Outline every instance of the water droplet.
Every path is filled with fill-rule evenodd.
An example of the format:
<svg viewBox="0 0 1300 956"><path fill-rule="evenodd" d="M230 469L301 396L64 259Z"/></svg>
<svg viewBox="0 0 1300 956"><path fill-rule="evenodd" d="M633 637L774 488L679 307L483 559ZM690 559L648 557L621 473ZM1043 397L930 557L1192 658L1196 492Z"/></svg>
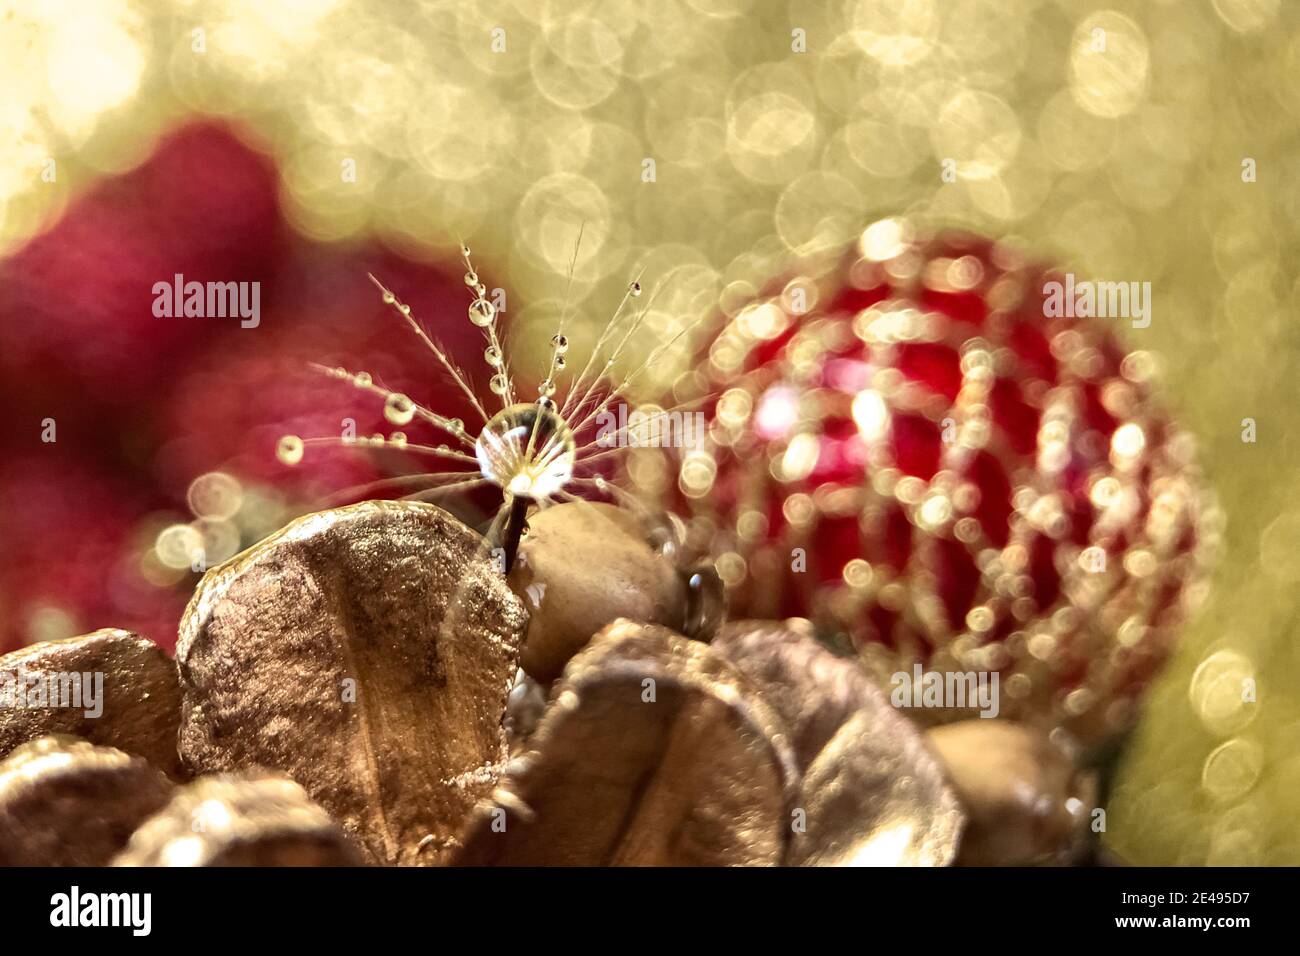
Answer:
<svg viewBox="0 0 1300 956"><path fill-rule="evenodd" d="M405 433L400 431L395 431L388 437L388 443L397 448L404 448L407 443L407 437Z"/></svg>
<svg viewBox="0 0 1300 956"><path fill-rule="evenodd" d="M411 313L411 308L407 303L403 303L398 306L399 311L405 316L409 316Z"/></svg>
<svg viewBox="0 0 1300 956"><path fill-rule="evenodd" d="M478 280L477 274L470 270L464 276L464 283L468 286L472 288L477 284Z"/></svg>
<svg viewBox="0 0 1300 956"><path fill-rule="evenodd" d="M707 641L722 623L725 615L725 592L721 577L712 565L704 564L684 573L687 590L687 606L683 633L690 637Z"/></svg>
<svg viewBox="0 0 1300 956"><path fill-rule="evenodd" d="M384 291L382 295L382 299L385 304L390 305L394 304L396 300L394 294L388 291Z"/></svg>
<svg viewBox="0 0 1300 956"><path fill-rule="evenodd" d="M471 249L466 244L462 243L460 246L460 249L462 256L469 257L471 254Z"/></svg>
<svg viewBox="0 0 1300 956"><path fill-rule="evenodd" d="M384 413L387 420L394 425L404 425L410 423L414 418L416 411L415 403L405 394L395 392L388 395L385 402Z"/></svg>
<svg viewBox="0 0 1300 956"><path fill-rule="evenodd" d="M630 294L634 297L640 296L642 290L640 283L635 281L630 284L629 289Z"/></svg>
<svg viewBox="0 0 1300 956"><path fill-rule="evenodd" d="M534 499L548 498L563 488L572 478L576 449L570 428L552 409L536 404L519 403L511 406L498 413L485 425L476 442L475 453L483 476L509 493Z"/></svg>
<svg viewBox="0 0 1300 956"><path fill-rule="evenodd" d="M464 429L464 421L458 418L454 418L447 421L447 428L454 433L463 433Z"/></svg>
<svg viewBox="0 0 1300 956"><path fill-rule="evenodd" d="M371 435L369 440L372 445L379 446L384 445L385 441L384 437L381 433L376 433Z"/></svg>
<svg viewBox="0 0 1300 956"><path fill-rule="evenodd" d="M367 372L363 371L359 371L352 377L353 383L357 388L368 389L372 384L372 376Z"/></svg>
<svg viewBox="0 0 1300 956"><path fill-rule="evenodd" d="M548 398L554 394L556 390L555 384L551 379L547 379L540 382L538 389L539 395Z"/></svg>
<svg viewBox="0 0 1300 956"><path fill-rule="evenodd" d="M503 374L497 374L492 377L490 383L490 388L493 393L499 395L503 395L508 391L509 385L507 377Z"/></svg>
<svg viewBox="0 0 1300 956"><path fill-rule="evenodd" d="M555 353L561 355L567 352L569 348L569 343L566 335L560 334L556 334L551 339L551 344Z"/></svg>
<svg viewBox="0 0 1300 956"><path fill-rule="evenodd" d="M287 465L296 465L302 460L304 452L304 445L302 439L294 435L284 435L278 442L276 448L276 455L279 461Z"/></svg>
<svg viewBox="0 0 1300 956"><path fill-rule="evenodd" d="M500 349L495 346L488 346L484 352L484 359L491 367L501 367L503 359Z"/></svg>
<svg viewBox="0 0 1300 956"><path fill-rule="evenodd" d="M468 315L471 322L477 327L486 327L494 321L496 312L495 308L490 301L479 297L469 306Z"/></svg>
<svg viewBox="0 0 1300 956"><path fill-rule="evenodd" d="M554 361L554 367L556 370L565 368L566 364L566 359L561 355L556 354Z"/></svg>

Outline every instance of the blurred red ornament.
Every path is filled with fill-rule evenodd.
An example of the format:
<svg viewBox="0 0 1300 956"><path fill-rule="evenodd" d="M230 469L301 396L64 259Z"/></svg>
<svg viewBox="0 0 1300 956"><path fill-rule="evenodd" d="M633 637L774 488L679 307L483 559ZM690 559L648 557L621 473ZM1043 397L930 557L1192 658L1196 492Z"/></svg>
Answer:
<svg viewBox="0 0 1300 956"><path fill-rule="evenodd" d="M6 374L41 380L49 392L74 390L82 405L120 407L157 392L159 365L196 350L226 331L224 320L162 320L153 314L154 285L182 274L187 281L265 280L274 270L287 233L278 208L276 171L269 159L246 145L221 124L203 123L186 126L162 139L147 162L132 172L97 183L49 227L0 264L0 367Z"/></svg>
<svg viewBox="0 0 1300 956"><path fill-rule="evenodd" d="M1125 353L1108 325L1117 319L1045 317L1046 282L1065 280L1007 244L965 234L915 236L905 220L886 220L871 226L839 269L819 279L800 277L733 311L699 367L679 383L675 400L711 393L712 426L703 447L674 454L667 473L640 454L630 470L634 481L665 496L687 519L690 544L716 557L736 617L803 616L849 639L882 682L924 671L998 673L1001 714L1068 728L1084 743L1095 743L1129 726L1139 694L1170 653L1176 626L1203 587L1203 569L1217 533L1217 511L1201 484L1191 437L1162 411L1151 387L1155 358L1141 351ZM915 712L923 720L970 716L969 709Z"/></svg>
<svg viewBox="0 0 1300 956"><path fill-rule="evenodd" d="M0 651L28 642L90 631L104 625L118 626L151 636L166 648L175 642L175 625L187 595L158 587L145 578L142 565L153 540L139 541L147 489L135 488L89 463L53 447L47 450L6 460L0 467L0 540Z"/></svg>
<svg viewBox="0 0 1300 956"><path fill-rule="evenodd" d="M328 505L331 496L355 488L354 497L396 497L421 485L369 484L394 472L427 470L429 463L372 449L314 446L296 470L275 460L276 441L286 432L339 438L353 427L360 438L385 430L381 401L311 370L312 363L364 368L379 381L455 415L465 408L459 393L444 382L435 362L385 306L366 275L372 271L404 294L458 362L481 353L480 336L464 319L467 300L460 272L402 258L374 243L323 245L295 237L280 211L275 165L246 132L222 121L193 121L167 134L138 169L94 184L53 223L0 263L0 489L0 652L30 641L113 625L133 629L167 647L201 564L192 568L188 552L214 563L299 513ZM179 273L185 281L258 284L258 318L154 314L155 284L172 284ZM192 481L215 472L226 504L241 503L239 514L200 515L186 495Z"/></svg>

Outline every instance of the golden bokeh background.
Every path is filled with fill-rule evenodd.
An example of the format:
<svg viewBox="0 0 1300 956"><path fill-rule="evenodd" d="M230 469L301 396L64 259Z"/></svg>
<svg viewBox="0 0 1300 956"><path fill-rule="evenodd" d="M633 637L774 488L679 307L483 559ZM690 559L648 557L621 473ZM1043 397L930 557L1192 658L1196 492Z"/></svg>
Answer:
<svg viewBox="0 0 1300 956"><path fill-rule="evenodd" d="M1127 343L1162 357L1170 403L1196 434L1228 519L1225 553L1207 607L1156 689L1110 801L1107 842L1139 864L1300 864L1300 650L1295 589L1300 582L1300 452L1293 384L1300 372L1294 317L1300 284L1300 170L1300 4L1278 0L835 0L816 4L770 0L550 0L418 2L339 0L0 0L0 254L17 247L97 179L140 164L159 133L192 113L234 115L254 130L282 168L282 198L290 220L303 234L326 242L375 237L415 258L443 259L461 237L527 308L510 320L517 356L549 328L582 225L570 296L589 331L605 320L632 274L658 285L647 333L656 339L719 302L733 302L789 256L817 258L884 214L1014 236L1084 275L1153 283L1155 312L1149 329L1122 329ZM1257 441L1243 441L1243 418L1255 421Z"/></svg>

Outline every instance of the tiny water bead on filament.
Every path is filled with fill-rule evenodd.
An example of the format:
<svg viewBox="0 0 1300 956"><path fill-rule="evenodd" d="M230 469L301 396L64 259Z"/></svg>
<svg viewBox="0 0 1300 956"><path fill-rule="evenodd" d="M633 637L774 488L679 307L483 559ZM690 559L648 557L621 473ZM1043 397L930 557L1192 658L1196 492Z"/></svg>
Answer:
<svg viewBox="0 0 1300 956"><path fill-rule="evenodd" d="M415 418L415 404L409 397L401 393L393 392L385 401L384 413L387 420L394 425L402 426L410 423Z"/></svg>
<svg viewBox="0 0 1300 956"><path fill-rule="evenodd" d="M549 362L532 401L519 393L511 373L510 357L497 328L498 310L471 261L469 247L461 246L465 283L471 297L466 318L484 334L482 358L487 371L487 390L500 401L499 409L489 411L468 376L416 318L410 307L373 275L369 277L387 304L435 358L443 373L479 417L479 426L468 428L462 419L441 414L402 391L389 390L367 372L315 365L316 370L382 399L384 418L391 426L428 425L451 440L429 446L410 439L405 431L351 438L283 436L276 448L277 457L285 466L302 463L307 445L328 444L398 449L455 464L452 469L382 479L350 492L398 488L407 491L406 498L423 499L490 486L500 489L502 501L486 532L489 543L503 547L505 572L512 568L530 508L544 508L561 501L586 501L582 494L613 497L638 508L640 504L594 470L627 445L617 433L581 444L578 440L616 400L624 399L634 382L690 330L690 324L656 346L620 383L609 378L643 325L651 303L630 310L627 303L642 296L640 281L632 280L577 375L569 372L565 395L558 395L569 365L570 342L564 327L568 309L562 310L549 343Z"/></svg>
<svg viewBox="0 0 1300 956"><path fill-rule="evenodd" d="M302 439L294 435L286 435L281 438L277 444L276 453L278 459L283 463L289 465L296 465L302 460L304 449Z"/></svg>

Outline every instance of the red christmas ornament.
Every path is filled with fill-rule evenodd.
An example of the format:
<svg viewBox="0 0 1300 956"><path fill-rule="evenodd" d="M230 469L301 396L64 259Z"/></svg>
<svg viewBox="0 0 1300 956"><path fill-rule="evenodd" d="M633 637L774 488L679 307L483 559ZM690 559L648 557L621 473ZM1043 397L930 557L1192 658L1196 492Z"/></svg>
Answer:
<svg viewBox="0 0 1300 956"><path fill-rule="evenodd" d="M101 626L124 627L149 637L168 649L175 643L175 625L188 595L158 588L141 576L140 532L147 502L146 493L56 444L45 450L11 457L0 466L0 534L6 546L0 550L0 654L34 641L85 633Z"/></svg>
<svg viewBox="0 0 1300 956"><path fill-rule="evenodd" d="M232 320L165 319L154 315L155 284L182 275L186 281L267 280L282 256L286 230L277 205L277 178L271 160L245 146L220 123L199 123L177 129L160 141L149 160L131 173L103 180L73 203L61 218L0 264L0 370L7 379L29 379L48 395L76 394L83 406L107 407L120 415L123 408L157 396L159 368L172 369L223 336L228 336Z"/></svg>
<svg viewBox="0 0 1300 956"><path fill-rule="evenodd" d="M1152 389L1154 356L1122 348L1112 330L1120 320L1057 316L1049 282L1067 282L1010 245L967 234L916 236L909 222L894 218L871 225L839 270L820 278L799 277L733 311L700 365L678 384L676 401L708 393L712 424L703 446L629 468L634 482L667 498L687 522L689 544L714 556L728 588L730 611L736 617L807 617L850 640L885 686L903 686L897 674L968 672L998 676L999 715L1067 727L1084 743L1094 743L1130 725L1138 696L1170 652L1176 625L1202 589L1207 554L1217 537L1217 512L1200 483L1191 437L1162 411ZM943 710L916 710L921 720L970 716L977 705L953 709L950 695Z"/></svg>
<svg viewBox="0 0 1300 956"><path fill-rule="evenodd" d="M313 364L349 364L359 355L376 382L437 404L451 416L470 411L375 294L368 271L403 289L458 363L482 353L481 336L465 319L461 273L403 258L377 244L330 246L295 237L278 207L278 173L270 158L246 142L247 132L218 121L199 121L167 132L146 161L128 173L99 180L43 231L0 263L0 477L0 653L30 641L112 626L134 629L169 649L198 569L159 561L159 531L194 519L186 493L192 481L217 470L236 480L243 511L197 522L222 546L202 556L216 561L292 514L349 498L400 496L427 486L399 478L422 464L414 456L374 445L373 435L390 432L381 401L311 369ZM242 317L155 315L155 284L171 285L178 274L186 281L259 282L259 321L247 327ZM357 447L312 446L307 470L277 461L276 444L286 432L341 437L355 431ZM412 442L426 438L414 424Z"/></svg>

